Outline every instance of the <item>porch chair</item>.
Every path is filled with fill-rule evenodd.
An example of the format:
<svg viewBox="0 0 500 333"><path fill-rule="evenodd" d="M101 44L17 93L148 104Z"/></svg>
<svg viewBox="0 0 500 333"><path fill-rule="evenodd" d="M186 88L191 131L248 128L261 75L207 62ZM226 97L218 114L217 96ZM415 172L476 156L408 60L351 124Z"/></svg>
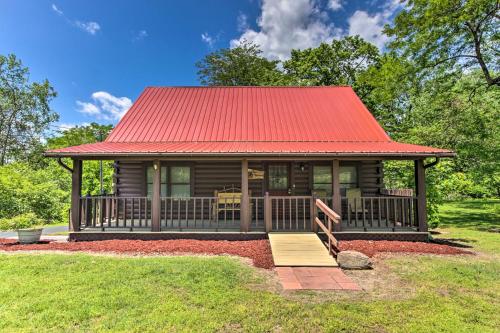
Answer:
<svg viewBox="0 0 500 333"><path fill-rule="evenodd" d="M356 213L354 214L363 213L367 213L368 209L362 207L362 200L361 189L359 188L347 188L346 191L347 203L351 213Z"/></svg>
<svg viewBox="0 0 500 333"><path fill-rule="evenodd" d="M217 199L213 204L212 214L214 219L217 219L220 212L231 213L236 212L241 210L241 206L242 194L241 189L233 186L228 188L224 187L222 190L218 190L214 191L214 195ZM249 198L251 195L251 191L249 191Z"/></svg>

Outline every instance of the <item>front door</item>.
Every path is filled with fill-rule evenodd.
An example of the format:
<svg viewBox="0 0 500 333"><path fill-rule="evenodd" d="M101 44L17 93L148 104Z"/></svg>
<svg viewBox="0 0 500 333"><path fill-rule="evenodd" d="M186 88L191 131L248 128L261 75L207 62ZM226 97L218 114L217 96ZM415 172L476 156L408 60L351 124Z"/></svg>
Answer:
<svg viewBox="0 0 500 333"><path fill-rule="evenodd" d="M281 163L278 162L274 163L269 163L267 167L267 190L271 196L289 196L292 192L290 177L291 169L290 163Z"/></svg>

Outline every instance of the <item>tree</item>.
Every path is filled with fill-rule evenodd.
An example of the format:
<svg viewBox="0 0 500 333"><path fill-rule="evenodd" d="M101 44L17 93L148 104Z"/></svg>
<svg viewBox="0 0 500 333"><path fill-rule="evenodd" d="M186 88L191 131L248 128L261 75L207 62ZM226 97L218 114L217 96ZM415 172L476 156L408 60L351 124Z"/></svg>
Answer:
<svg viewBox="0 0 500 333"><path fill-rule="evenodd" d="M339 85L351 85L363 100L369 93L371 89L367 86L359 83L358 78L363 73L369 68L377 64L381 58L378 49L373 45L365 41L360 36L348 36L338 40L332 40L331 44L323 43L315 48L310 48L302 50L292 50L290 59L284 62L283 67L286 74L294 85L318 86Z"/></svg>
<svg viewBox="0 0 500 333"><path fill-rule="evenodd" d="M113 127L112 125L101 125L94 122L90 124L85 126L77 126L73 128L67 129L59 132L59 135L47 139L48 149L54 149L78 145L97 142L102 141L108 136L111 131Z"/></svg>
<svg viewBox="0 0 500 333"><path fill-rule="evenodd" d="M468 67L480 68L487 86L500 85L499 66L499 7L499 0L409 0L406 7L396 16L394 24L385 27L385 33L395 39L388 45L392 50L399 51L403 56L415 61L424 75L438 67L445 67L445 72L464 72Z"/></svg>
<svg viewBox="0 0 500 333"><path fill-rule="evenodd" d="M97 142L102 141L108 136L112 129L112 125L100 125L95 122L85 126L79 126L69 129L63 131L58 135L47 139L47 145L48 149L53 149ZM95 195L100 194L100 161L84 161L82 180L82 193ZM107 193L112 193L112 179L114 171L113 161L103 161L103 190ZM54 161L50 161L49 168L55 168L62 169L60 166L55 164ZM64 163L71 164L69 159ZM66 180L69 182L69 173Z"/></svg>
<svg viewBox="0 0 500 333"><path fill-rule="evenodd" d="M385 130L396 140L400 132L406 132L407 118L412 107L412 97L418 94L420 83L416 79L414 66L408 61L391 53L387 53L382 55L379 62L369 67L357 76L356 86L366 87L369 92L363 100Z"/></svg>
<svg viewBox="0 0 500 333"><path fill-rule="evenodd" d="M58 119L58 114L50 110L49 103L57 94L47 80L40 83L35 82L29 83L29 71L14 54L6 56L0 55L0 166L15 159L26 159L30 152L38 147L41 139L50 124Z"/></svg>
<svg viewBox="0 0 500 333"><path fill-rule="evenodd" d="M285 78L282 73L278 68L278 61L269 60L261 56L262 52L256 44L244 41L235 48L221 49L209 54L202 60L196 63L198 69L198 76L200 81L203 85L216 86L258 86L281 85L285 84Z"/></svg>
<svg viewBox="0 0 500 333"><path fill-rule="evenodd" d="M409 142L452 149L458 153L456 158L452 162L452 172L466 173L477 184L482 183L486 185L485 194L496 195L500 192L500 185L498 181L500 177L500 168L498 164L500 153L500 90L495 87L493 89L482 86L478 88L478 83L483 79L481 71L477 70L464 75L460 79L434 80L426 83L419 95L413 97L413 108L407 120L406 131L400 134L401 139Z"/></svg>

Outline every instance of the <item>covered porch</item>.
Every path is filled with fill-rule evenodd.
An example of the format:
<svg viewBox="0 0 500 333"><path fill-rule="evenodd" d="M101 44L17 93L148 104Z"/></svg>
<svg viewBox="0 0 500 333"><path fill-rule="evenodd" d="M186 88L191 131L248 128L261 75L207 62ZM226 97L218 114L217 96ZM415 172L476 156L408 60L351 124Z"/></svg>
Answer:
<svg viewBox="0 0 500 333"><path fill-rule="evenodd" d="M425 180L425 166L423 157L414 160L416 188L404 191L384 189L382 159L316 159L290 160L278 159L268 160L243 158L223 160L201 159L194 160L182 159L128 160L123 158L117 161L115 192L111 195L93 196L81 194L83 159L73 159L72 177L73 181L72 204L70 220L73 239L86 239L92 234L106 234L125 238L131 234L142 235L146 238L176 237L180 235L207 234L231 235L236 238L251 235L265 235L270 232L319 232L314 217L323 217L314 204L318 198L341 217L341 222L335 225L333 231L338 239L372 238L401 239L427 236ZM174 178L179 170L182 166L188 174L184 183ZM347 170L355 170L355 177L351 174L351 184L346 184ZM139 184L140 190L135 190L128 184Z"/></svg>

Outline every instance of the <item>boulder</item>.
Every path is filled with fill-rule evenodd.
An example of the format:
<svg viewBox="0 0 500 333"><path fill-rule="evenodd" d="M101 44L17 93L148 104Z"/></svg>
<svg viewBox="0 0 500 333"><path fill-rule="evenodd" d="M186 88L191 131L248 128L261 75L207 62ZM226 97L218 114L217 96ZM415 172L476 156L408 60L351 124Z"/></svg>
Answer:
<svg viewBox="0 0 500 333"><path fill-rule="evenodd" d="M364 254L356 251L342 251L337 254L337 261L340 267L344 269L368 269L372 268L372 262L370 258Z"/></svg>

